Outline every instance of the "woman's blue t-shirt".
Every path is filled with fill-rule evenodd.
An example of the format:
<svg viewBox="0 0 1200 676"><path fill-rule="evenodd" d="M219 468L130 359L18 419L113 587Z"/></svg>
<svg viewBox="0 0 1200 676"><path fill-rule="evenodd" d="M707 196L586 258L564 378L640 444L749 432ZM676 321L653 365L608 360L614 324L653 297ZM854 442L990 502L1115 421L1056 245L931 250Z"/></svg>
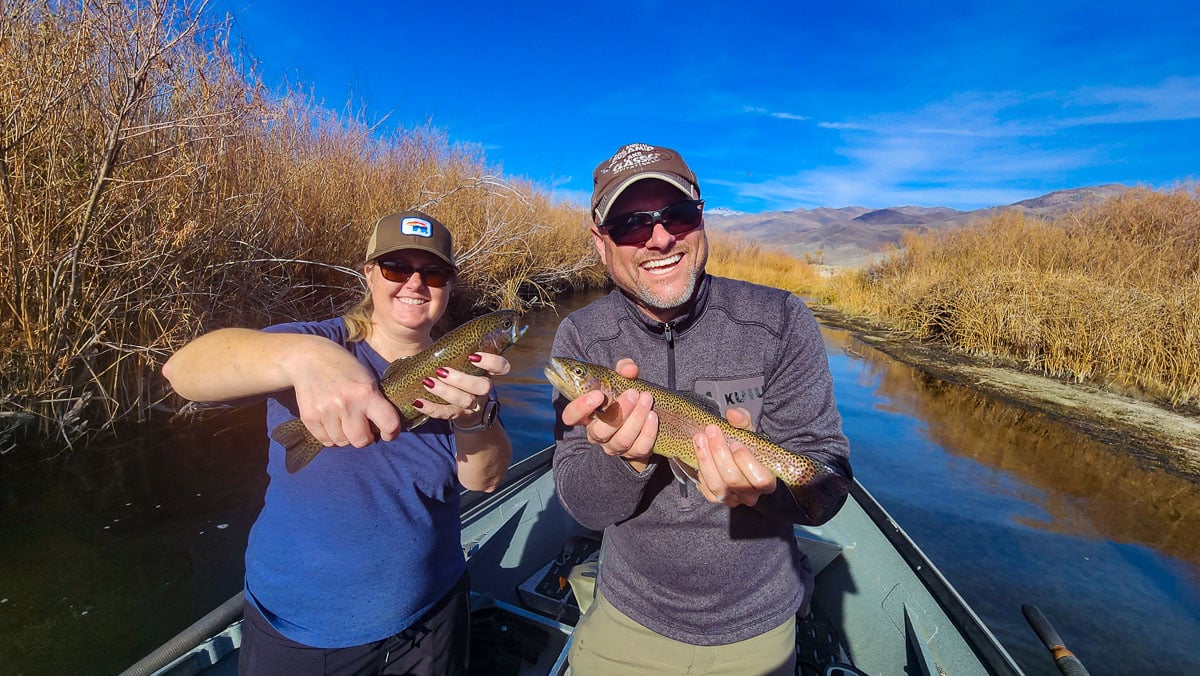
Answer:
<svg viewBox="0 0 1200 676"><path fill-rule="evenodd" d="M414 430L405 430L392 442L379 441L367 447L325 448L307 467L293 475L285 471L283 446L271 439L267 469L270 479L263 508L250 533L246 556L246 597L282 635L303 644L323 648L349 647L385 638L404 630L446 594L465 572L465 560L460 543L460 488L456 476L456 452L449 423L431 419ZM318 322L289 323L268 327L267 331L321 335L344 346L380 379L388 363L364 341L347 342L345 322L339 318ZM297 415L294 393L290 390L268 398L267 431Z"/></svg>

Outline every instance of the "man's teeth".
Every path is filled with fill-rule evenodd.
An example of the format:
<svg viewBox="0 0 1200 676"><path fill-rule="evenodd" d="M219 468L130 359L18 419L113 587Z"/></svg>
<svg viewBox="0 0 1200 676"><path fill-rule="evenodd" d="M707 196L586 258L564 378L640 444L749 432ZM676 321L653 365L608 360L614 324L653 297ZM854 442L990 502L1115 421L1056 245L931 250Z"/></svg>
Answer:
<svg viewBox="0 0 1200 676"><path fill-rule="evenodd" d="M642 267L646 269L651 269L664 267L676 264L682 259L682 254L677 254L668 258L654 261L650 261L643 263Z"/></svg>

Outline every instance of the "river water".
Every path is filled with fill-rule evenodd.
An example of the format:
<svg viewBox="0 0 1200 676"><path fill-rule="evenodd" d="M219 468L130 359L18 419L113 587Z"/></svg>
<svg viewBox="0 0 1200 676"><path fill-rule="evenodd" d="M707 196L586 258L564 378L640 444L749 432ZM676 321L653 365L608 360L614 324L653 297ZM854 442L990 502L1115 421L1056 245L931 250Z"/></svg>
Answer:
<svg viewBox="0 0 1200 676"><path fill-rule="evenodd" d="M822 328L856 475L924 550L1029 674L1058 674L1051 659L1021 615L1021 603L1036 602L1093 674L1197 674L1200 666L1200 478L1178 474L1150 456L1136 458L1115 451L1037 413L1006 405L966 388L942 383L863 345L845 331ZM18 453L0 458L0 675L117 673L240 589L244 543L261 503L266 481L261 408L254 407L175 426L131 430L119 444L83 449L36 463ZM551 443L550 388L541 373L559 317L590 298L580 297L526 315L531 330L508 354L515 369L496 384L505 406L502 416L520 455Z"/></svg>

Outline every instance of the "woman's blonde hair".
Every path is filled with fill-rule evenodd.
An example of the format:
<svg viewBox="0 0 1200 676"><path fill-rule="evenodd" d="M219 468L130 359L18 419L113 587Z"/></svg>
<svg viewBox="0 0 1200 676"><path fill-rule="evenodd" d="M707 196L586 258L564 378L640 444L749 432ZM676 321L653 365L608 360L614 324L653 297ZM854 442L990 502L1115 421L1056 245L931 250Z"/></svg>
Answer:
<svg viewBox="0 0 1200 676"><path fill-rule="evenodd" d="M371 317L373 313L374 307L371 291L369 287L360 299L342 315L348 331L347 342L354 342L367 339L371 332Z"/></svg>

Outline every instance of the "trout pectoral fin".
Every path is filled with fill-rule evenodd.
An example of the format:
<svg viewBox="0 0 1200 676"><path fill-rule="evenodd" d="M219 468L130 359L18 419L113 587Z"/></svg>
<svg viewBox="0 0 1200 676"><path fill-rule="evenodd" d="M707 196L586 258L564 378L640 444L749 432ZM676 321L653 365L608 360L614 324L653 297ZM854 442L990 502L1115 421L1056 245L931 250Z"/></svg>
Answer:
<svg viewBox="0 0 1200 676"><path fill-rule="evenodd" d="M315 439L299 419L295 418L276 427L271 434L272 438L283 446L285 450L285 468L289 473L294 474L308 465L325 447Z"/></svg>
<svg viewBox="0 0 1200 676"><path fill-rule="evenodd" d="M597 409L593 414L594 417L614 427L619 427L622 421L621 408L615 401L611 401L601 408Z"/></svg>
<svg viewBox="0 0 1200 676"><path fill-rule="evenodd" d="M696 470L674 457L668 457L668 463L672 472L677 480L685 484L690 483L693 485L699 485L699 477Z"/></svg>
<svg viewBox="0 0 1200 676"><path fill-rule="evenodd" d="M429 420L429 416L423 414L415 417L410 420L405 419L407 424L405 428L409 430L417 428Z"/></svg>

